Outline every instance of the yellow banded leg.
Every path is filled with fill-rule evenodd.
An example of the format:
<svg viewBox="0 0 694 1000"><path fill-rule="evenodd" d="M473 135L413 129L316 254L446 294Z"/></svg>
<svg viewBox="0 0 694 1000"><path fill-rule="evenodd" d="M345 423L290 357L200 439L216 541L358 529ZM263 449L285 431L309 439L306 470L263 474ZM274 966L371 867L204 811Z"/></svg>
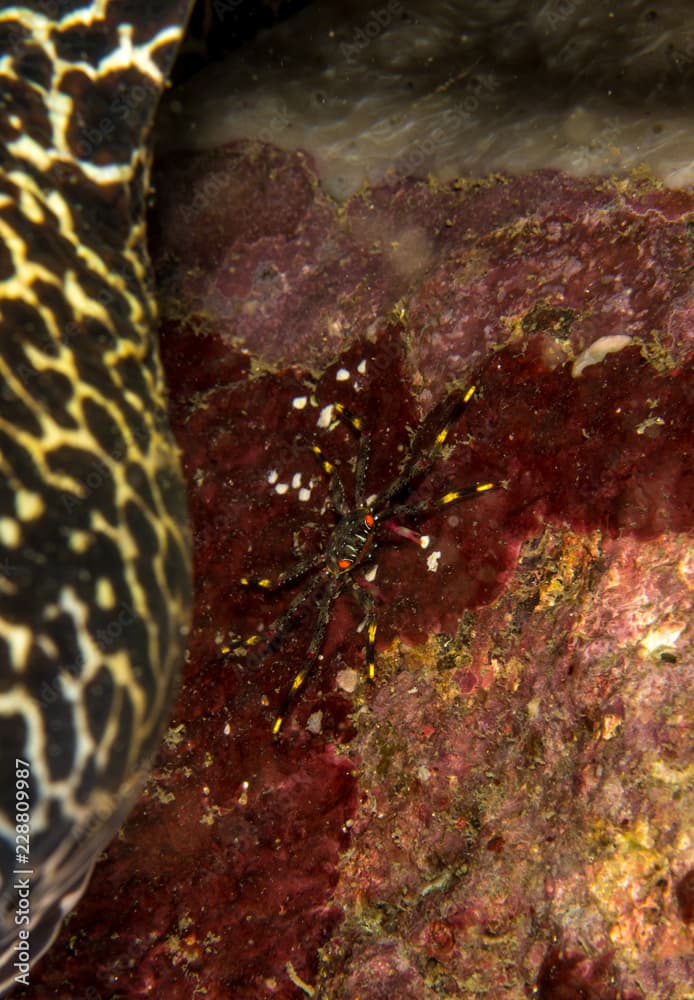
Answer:
<svg viewBox="0 0 694 1000"><path fill-rule="evenodd" d="M281 711L275 719L272 729L273 736L279 735L287 716L289 709L299 693L305 686L315 670L328 626L333 604L340 590L341 585L338 577L331 577L328 581L319 597L318 602L319 609L318 620L307 652L305 665L295 675L286 697Z"/></svg>
<svg viewBox="0 0 694 1000"><path fill-rule="evenodd" d="M266 642L267 647L260 662L280 645L283 638L289 632L291 627L296 627L295 618L302 605L307 603L310 597L325 582L322 576L317 580L313 580L302 588L283 613L273 620L266 630L261 633L255 633L243 639L227 644L221 648L222 655L227 656L236 650L250 647ZM322 554L319 558L310 561L303 569L307 570L323 560ZM245 586L262 586L262 581L249 581ZM262 589L275 589L271 586Z"/></svg>
<svg viewBox="0 0 694 1000"><path fill-rule="evenodd" d="M359 444L355 468L355 485L354 496L355 506L364 506L366 502L366 479L371 453L371 441L370 436L364 433L363 421L354 415L342 404L337 403L335 407L339 417L343 422L349 424L358 436Z"/></svg>
<svg viewBox="0 0 694 1000"><path fill-rule="evenodd" d="M365 615L365 657L367 676L370 682L375 680L376 664L376 637L377 631L376 608L376 602L372 593L360 586L355 586L354 592Z"/></svg>
<svg viewBox="0 0 694 1000"><path fill-rule="evenodd" d="M445 506L459 501L468 499L476 495L491 491L497 488L497 484L488 482L477 484L473 486L449 492L439 499L438 506Z"/></svg>
<svg viewBox="0 0 694 1000"><path fill-rule="evenodd" d="M484 493L489 492L498 488L498 484L487 482L448 492L438 499L433 501L428 499L410 504L404 504L388 511L388 517L395 519L402 517L408 517L434 510L438 507L443 507L474 498Z"/></svg>
<svg viewBox="0 0 694 1000"><path fill-rule="evenodd" d="M336 511L342 515L348 512L349 506L343 483L332 462L329 461L322 450L317 444L313 444L311 449L321 466L323 470L329 478L329 495L331 503Z"/></svg>
<svg viewBox="0 0 694 1000"><path fill-rule="evenodd" d="M425 421L416 432L412 441L409 453L411 457L407 460L398 477L388 488L379 495L379 506L387 505L392 498L411 492L412 488L410 484L426 475L438 459L453 426L458 422L477 390L473 384L462 395L458 389L449 394L440 406L443 412L442 425L431 445L425 445L430 432L427 427L429 421ZM386 512L390 515L396 510L407 511L406 505L402 504L398 507ZM420 505L419 509L424 510L424 506Z"/></svg>

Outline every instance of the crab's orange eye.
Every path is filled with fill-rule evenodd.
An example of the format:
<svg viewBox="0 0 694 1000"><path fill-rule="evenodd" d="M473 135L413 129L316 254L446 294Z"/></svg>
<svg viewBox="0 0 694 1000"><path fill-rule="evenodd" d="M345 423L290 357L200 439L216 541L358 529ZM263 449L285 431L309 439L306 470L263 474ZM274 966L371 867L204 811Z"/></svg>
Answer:
<svg viewBox="0 0 694 1000"><path fill-rule="evenodd" d="M340 569L345 570L349 568L351 564L351 561L346 559L342 559L338 561L338 565Z"/></svg>
<svg viewBox="0 0 694 1000"><path fill-rule="evenodd" d="M372 528L375 523L375 519L372 514L367 514L364 519L364 521L367 527Z"/></svg>

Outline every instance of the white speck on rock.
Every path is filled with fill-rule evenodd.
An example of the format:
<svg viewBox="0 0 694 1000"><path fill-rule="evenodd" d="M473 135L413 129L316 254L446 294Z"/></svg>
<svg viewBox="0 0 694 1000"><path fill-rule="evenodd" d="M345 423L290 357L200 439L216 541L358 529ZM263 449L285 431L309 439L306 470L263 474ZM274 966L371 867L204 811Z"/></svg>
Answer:
<svg viewBox="0 0 694 1000"><path fill-rule="evenodd" d="M431 552L427 559L427 567L430 572L437 572L441 556L441 552L437 550L438 551Z"/></svg>
<svg viewBox="0 0 694 1000"><path fill-rule="evenodd" d="M352 668L346 668L337 672L336 679L336 683L339 688L347 693L354 693L358 684L359 676L358 671Z"/></svg>
<svg viewBox="0 0 694 1000"><path fill-rule="evenodd" d="M327 428L331 425L333 418L334 408L333 404L329 404L321 409L317 422L317 426L323 429Z"/></svg>

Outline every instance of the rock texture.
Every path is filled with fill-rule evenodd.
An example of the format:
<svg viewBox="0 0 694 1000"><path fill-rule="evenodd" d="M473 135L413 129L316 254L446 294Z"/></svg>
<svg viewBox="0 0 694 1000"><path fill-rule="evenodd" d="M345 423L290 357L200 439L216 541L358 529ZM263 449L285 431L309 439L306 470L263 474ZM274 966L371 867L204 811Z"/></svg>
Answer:
<svg viewBox="0 0 694 1000"><path fill-rule="evenodd" d="M322 193L308 159L251 143L173 165L160 191L156 258L164 305L163 346L195 531L197 603L186 681L159 765L135 814L111 847L76 915L34 985L32 996L301 998L331 998L539 997L543 1000L685 1000L692 997L692 590L694 586L692 426L692 195L637 181L578 180L548 172L442 185L408 180L363 190L339 209ZM291 709L281 739L271 739L271 723L304 656L316 619L310 604L286 639L266 657L224 653L234 638L256 632L289 604L294 589L266 595L240 585L242 575L275 575L324 545L334 525L326 480L309 448L316 441L351 484L356 442L351 430L320 418L337 401L361 418L373 440L368 485L375 492L395 476L415 425L433 426L437 403L457 381L479 390L417 498L491 479L504 488L425 518L415 526L432 539L426 550L403 538L385 539L378 556L379 641L376 683L364 679L360 607L347 594L336 604L320 670Z"/></svg>

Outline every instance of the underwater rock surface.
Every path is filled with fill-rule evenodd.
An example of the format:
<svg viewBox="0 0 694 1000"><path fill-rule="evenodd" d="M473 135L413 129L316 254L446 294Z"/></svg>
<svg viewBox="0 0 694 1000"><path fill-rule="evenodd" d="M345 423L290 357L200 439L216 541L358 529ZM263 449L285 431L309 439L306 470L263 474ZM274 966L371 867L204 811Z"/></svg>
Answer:
<svg viewBox="0 0 694 1000"><path fill-rule="evenodd" d="M183 452L195 537L196 611L186 677L166 744L139 806L96 870L88 894L34 980L31 996L301 998L425 998L444 996L686 1000L694 974L691 945L694 856L691 786L693 517L691 229L694 195L642 182L576 179L550 172L448 184L409 180L362 190L339 209L322 194L308 158L250 143L174 165L160 199L155 250L163 304L163 353L172 393L173 425ZM293 706L279 741L270 729L311 638L315 608L268 658L223 655L228 642L266 626L296 591L262 595L239 585L242 575L275 575L324 545L333 525L325 479L309 447L316 440L351 485L355 435L320 420L325 407L339 401L362 419L372 439L368 492L392 480L415 427L457 380L480 388L417 498L482 481L504 482L504 489L435 514L416 526L432 538L428 550L396 538L378 554L378 677L371 687L363 674L362 612L347 593L335 606L320 672ZM181 200L193 182L206 196Z"/></svg>
<svg viewBox="0 0 694 1000"><path fill-rule="evenodd" d="M405 296L411 326L413 361L427 388L440 390L452 377L458 379L496 347L539 331L549 337L550 367L575 358L601 338L623 336L634 339L661 369L681 365L691 356L694 298L689 271L691 264L691 193L662 189L651 180L634 182L571 178L548 170L514 178L502 176L443 184L406 179L363 190L341 207L325 195L309 157L251 142L231 144L222 150L174 157L159 188L159 212L153 226L163 310L168 317L184 319L192 314L212 315L216 332L272 364L326 365L352 334L367 329Z"/></svg>
<svg viewBox="0 0 694 1000"><path fill-rule="evenodd" d="M439 0L434 5L426 0L322 0L264 33L224 62L213 65L170 95L159 119L159 143L162 151L215 149L232 140L257 139L289 151L300 148L316 159L323 188L334 198L344 201L366 184L378 186L387 174L444 180L504 171L519 174L550 166L579 176L624 174L645 167L672 188L694 183L694 143L691 126L691 103L694 80L694 18L687 0L625 0L614 6L559 0L530 3L525 0Z"/></svg>

